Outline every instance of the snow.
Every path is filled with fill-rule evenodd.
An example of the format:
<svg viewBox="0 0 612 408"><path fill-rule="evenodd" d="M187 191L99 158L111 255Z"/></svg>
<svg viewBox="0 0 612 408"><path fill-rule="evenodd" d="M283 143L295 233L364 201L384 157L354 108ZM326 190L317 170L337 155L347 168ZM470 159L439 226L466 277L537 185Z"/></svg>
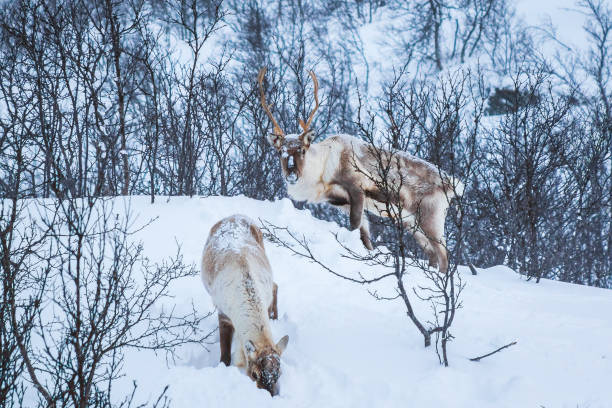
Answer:
<svg viewBox="0 0 612 408"><path fill-rule="evenodd" d="M466 268L460 268L467 285L463 295L464 308L459 311L452 332L456 338L450 345L450 368L440 367L434 349L424 349L420 335L408 320L400 302L377 301L367 293L366 288L340 279L266 241L266 249L279 289L279 320L272 322L273 337L277 339L288 333L290 340L281 362L280 395L273 398L237 369L219 364L219 342L206 345L209 351L193 345L178 350L176 361L167 361L166 356L147 352L129 351L125 364L126 375L120 388L128 389L132 380L137 380L140 399L154 399L166 385L174 407L404 407L610 407L612 399L612 291L545 280L537 284L525 281L510 269L502 266L479 270L473 277ZM314 219L308 211L296 210L287 198L273 203L240 197L162 198L151 206L148 197L132 197L131 207L141 223L157 217L150 226L138 233L146 254L156 261L174 255L178 243L186 261L197 265L210 228L220 219L235 213L245 214L257 222L261 219L303 234L310 241L313 252L331 266L345 273L358 271L360 266L341 257L331 232L339 232L339 238L356 250L362 250L358 231L350 232L332 223ZM172 288L175 308L190 308L191 302L204 313L214 308L198 275L178 281ZM514 340L519 344L476 363L469 361L470 357L482 355ZM393 294L392 282L388 281L369 288L383 295ZM407 286L423 282L416 270L406 280ZM209 318L206 323L208 329L216 328L217 318ZM417 312L425 316L428 312L426 305L419 305Z"/></svg>

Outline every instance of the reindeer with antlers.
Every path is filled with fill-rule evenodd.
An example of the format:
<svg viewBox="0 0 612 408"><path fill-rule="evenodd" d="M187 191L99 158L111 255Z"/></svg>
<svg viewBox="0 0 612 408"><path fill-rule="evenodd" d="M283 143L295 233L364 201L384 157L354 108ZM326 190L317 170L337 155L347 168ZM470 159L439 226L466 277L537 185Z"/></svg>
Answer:
<svg viewBox="0 0 612 408"><path fill-rule="evenodd" d="M400 205L409 216L403 218L404 226L412 232L417 242L428 256L430 265L436 267L444 274L448 268L448 258L445 246L444 229L445 217L451 198L462 196L464 188L462 183L449 176L432 164L403 152L392 152L379 149L357 138L346 135L335 135L317 143L312 143L314 134L310 127L319 105L317 78L313 71L308 71L314 85L315 106L306 121L300 120L301 133L285 135L275 119L266 100L263 85L266 68L261 68L258 77L261 103L273 125L273 131L268 138L279 154L282 169L287 185L288 194L295 200L313 203L324 202L337 206L349 214L351 230L360 229L361 240L367 249L373 249L370 237L368 219L362 215L365 210L382 217L389 217L386 204L391 200ZM381 190L378 180L380 157L386 157L393 161L388 178L398 186L399 198L389 198L390 194Z"/></svg>

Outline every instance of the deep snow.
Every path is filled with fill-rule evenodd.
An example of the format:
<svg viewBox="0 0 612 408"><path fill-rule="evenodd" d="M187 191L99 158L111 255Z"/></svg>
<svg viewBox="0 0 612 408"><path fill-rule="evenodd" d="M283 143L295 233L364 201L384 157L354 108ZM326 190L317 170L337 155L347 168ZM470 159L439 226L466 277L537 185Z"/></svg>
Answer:
<svg viewBox="0 0 612 408"><path fill-rule="evenodd" d="M279 320L271 324L276 341L286 333L291 338L283 356L280 396L273 398L235 368L219 364L219 343L207 345L209 351L192 345L178 351L178 361L167 363L165 355L130 351L126 360L124 386L138 381L140 398L153 398L168 384L173 406L182 407L489 407L612 407L612 291L545 280L537 284L526 281L504 266L479 270L479 276L471 276L465 267L461 269L467 285L463 293L464 308L459 311L453 331L456 339L450 346L450 368L440 367L433 349L423 349L421 336L409 321L400 302L377 301L366 292L366 288L340 279L266 241L266 248L279 288ZM221 218L236 213L242 213L256 220L263 219L305 234L312 243L313 251L330 265L345 273L358 270L358 265L340 257L330 231L340 231L340 238L356 249L362 248L357 232L350 232L330 223L314 219L309 212L296 210L290 201L264 202L241 197L173 198L158 197L154 205L149 204L149 197L131 197L131 207L141 223L158 216L152 224L138 234L147 255L156 261L173 255L180 244L186 262L198 265L205 240L212 225ZM189 307L192 301L203 313L212 309L212 304L198 275L175 283L171 303L179 308ZM476 363L467 359L483 354L516 339L517 345ZM389 295L393 292L392 280L372 288ZM419 282L419 271L406 279L406 285ZM212 330L217 324L216 315L205 323ZM424 305L417 311L422 315L429 312Z"/></svg>

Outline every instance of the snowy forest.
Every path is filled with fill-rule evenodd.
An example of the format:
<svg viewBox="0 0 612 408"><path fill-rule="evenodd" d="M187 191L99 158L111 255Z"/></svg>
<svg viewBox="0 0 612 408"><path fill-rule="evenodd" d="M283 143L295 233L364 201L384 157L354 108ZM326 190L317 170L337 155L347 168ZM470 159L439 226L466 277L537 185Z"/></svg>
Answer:
<svg viewBox="0 0 612 408"><path fill-rule="evenodd" d="M145 386L144 397L130 371L134 364L127 350L155 353L162 361L197 360L192 366L209 368L219 356L194 358L199 344L216 350L213 304L183 303L177 293L204 297L197 264L210 226L230 209L260 208L264 235L285 270L300 259L326 276L381 305L405 327L414 322L418 336L411 344L433 346L437 364L453 366L453 354L445 346L463 326L452 327L456 313L468 315L470 282L487 282L483 271L500 264L517 272L537 300L569 290L555 281L612 289L612 4L605 0L563 1L572 19L556 23L557 2L550 0L550 17L539 19L526 3L510 0L128 0L18 0L0 2L0 273L3 281L0 311L0 406L107 407L197 405L159 384ZM312 122L313 144L339 134L353 135L368 145L413 155L462 181L466 191L450 208L445 222L450 272L439 276L417 261L426 255L404 229L401 215L386 220L369 215L374 251L364 252L356 232L348 233L349 217L333 205L293 201L290 209L281 204L288 195L278 153L267 139L275 127L261 104L260 87L280 127L291 135L321 102ZM542 399L507 406L604 406L604 400ZM298 383L301 370L296 353L289 355L287 390ZM479 337L476 351L457 343L460 354L480 355L495 347ZM586 314L611 304L608 290L595 292L602 303L577 307ZM418 284L405 286L411 266L424 272ZM296 312L273 330L300 327ZM304 236L329 235L329 229L336 232L324 245ZM174 231L207 225L180 238ZM599 366L603 380L612 372L609 363ZM224 406L222 401L201 400L198 405ZM391 293L375 286L390 279ZM229 374L235 387L248 380ZM177 203L157 213L146 208ZM262 84L256 80L262 67L268 68ZM318 78L318 99L315 90L310 71ZM311 226L304 212L320 220ZM205 199L195 208L187 199ZM207 372L210 385L221 380ZM491 335L505 344L514 339ZM362 268L354 274L349 261ZM490 406L484 401L465 406ZM152 241L167 234L169 241Z"/></svg>

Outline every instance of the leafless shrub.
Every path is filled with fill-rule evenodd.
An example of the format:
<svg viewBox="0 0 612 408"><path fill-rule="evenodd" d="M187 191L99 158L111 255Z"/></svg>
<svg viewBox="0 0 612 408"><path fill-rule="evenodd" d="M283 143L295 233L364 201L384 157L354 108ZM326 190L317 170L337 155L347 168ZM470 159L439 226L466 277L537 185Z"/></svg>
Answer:
<svg viewBox="0 0 612 408"><path fill-rule="evenodd" d="M169 297L169 285L176 280L194 274L193 268L185 265L179 251L175 257L161 264L153 264L142 254L143 247L129 238L136 231L127 208L125 214L112 207L111 201L100 199L64 199L39 207L41 214L36 224L46 232L43 250L37 256L44 260L42 271L36 273L31 268L18 271L20 276L30 284L27 293L10 289L8 306L16 328L21 320L31 323L28 339L14 331L21 358L27 369L29 380L38 392L45 406L111 406L121 397L112 395L113 384L122 374L124 352L130 348L166 351L171 355L177 346L188 343L203 344L211 333L201 331L201 322L211 314L201 315L194 311L178 311L172 306L163 306L163 302ZM30 308L32 292L36 297L35 308ZM27 260L35 256L30 253Z"/></svg>
<svg viewBox="0 0 612 408"><path fill-rule="evenodd" d="M380 300L401 300L405 305L407 315L423 336L425 346L430 346L432 334L435 338L440 364L448 365L447 344L453 337L450 331L457 311L461 306L460 296L464 286L456 263L464 250L463 212L452 211L449 241L452 247L442 242L453 261L446 274L434 270L421 260L416 246L411 244L409 235L420 229L420 211L410 215L399 197L403 186L407 181L403 173L396 174L393 169L399 166L399 157L415 143L420 143L423 152L428 153L438 167L441 175L446 178L443 167L457 175L469 175L473 173L476 154L475 138L480 117L484 109L484 99L478 95L468 95L466 84L471 80L468 73L458 73L450 77L441 79L439 85L413 84L406 83L401 70L387 87L385 96L380 103L380 110L385 116L379 117L370 111L365 118L359 108L357 125L361 136L368 144L368 148L376 163L375 168L367 173L355 166L357 170L372 183L385 199L383 212L387 217L378 221L382 229L373 251L363 254L343 244L337 239L342 256L357 261L366 268L377 266L389 272L377 273L359 273L355 276L348 276L328 266L313 253L306 238L279 226L264 222L264 229L272 242L289 249L293 254L307 258L334 275L358 284L370 284L385 279L394 279L397 292L391 296L372 291L371 295ZM413 305L416 300L426 302L432 310L431 318L418 317ZM407 286L405 279L416 270L420 270L426 284ZM466 119L464 111L466 100L472 96L479 104L473 104L473 114ZM410 227L406 222L408 215L417 220L415 227ZM385 131L377 132L377 121L386 124ZM463 199L459 197L455 206L461 209Z"/></svg>

